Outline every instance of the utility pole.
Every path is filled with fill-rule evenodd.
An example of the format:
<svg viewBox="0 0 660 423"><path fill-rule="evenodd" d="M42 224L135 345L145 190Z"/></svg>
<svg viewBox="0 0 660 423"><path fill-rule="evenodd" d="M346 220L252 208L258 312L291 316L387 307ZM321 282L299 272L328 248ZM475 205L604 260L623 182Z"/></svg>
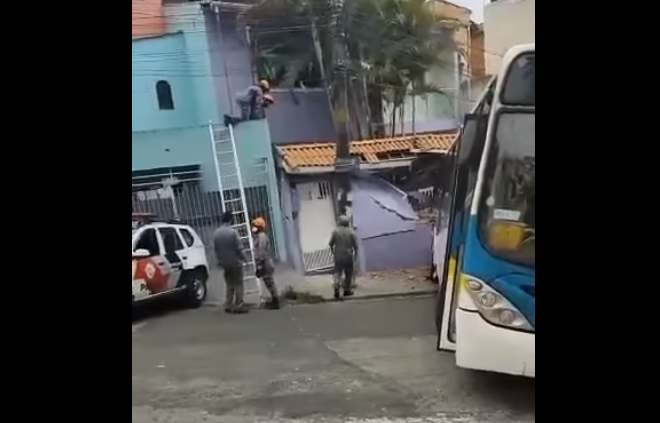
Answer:
<svg viewBox="0 0 660 423"><path fill-rule="evenodd" d="M351 188L350 175L354 162L351 157L350 150L349 108L348 97L349 78L348 73L348 63L345 24L343 20L344 0L329 0L331 5L332 17L333 54L334 66L334 86L332 92L332 101L334 108L335 123L338 137L336 145L336 154L335 171L339 188L338 209L340 215L350 214L348 196Z"/></svg>

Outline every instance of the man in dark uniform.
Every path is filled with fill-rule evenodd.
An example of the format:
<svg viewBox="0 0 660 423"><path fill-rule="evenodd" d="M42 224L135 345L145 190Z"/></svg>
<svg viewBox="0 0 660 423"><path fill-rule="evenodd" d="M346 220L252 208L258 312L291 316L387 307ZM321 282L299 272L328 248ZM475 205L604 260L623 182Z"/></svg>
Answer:
<svg viewBox="0 0 660 423"><path fill-rule="evenodd" d="M243 92L238 93L236 97L236 102L241 113L240 118L225 115L225 126L234 125L244 121L253 120L265 119L265 109L274 103L273 97L267 94L270 92L270 85L267 80L262 80L256 85L250 86Z"/></svg>
<svg viewBox="0 0 660 423"><path fill-rule="evenodd" d="M343 296L353 296L352 285L354 273L354 264L358 257L359 249L359 245L357 236L355 232L350 226L350 219L345 216L340 216L338 220L338 226L333 232L329 244L334 256L334 296L336 301L342 299L341 290L343 287ZM344 279L342 282L342 275Z"/></svg>
<svg viewBox="0 0 660 423"><path fill-rule="evenodd" d="M215 231L213 238L213 242L217 260L218 266L224 269L225 280L226 284L226 302L225 311L230 314L244 314L249 311L244 307L244 278L243 265L246 261L243 251L242 244L239 234L231 225L234 213L227 211L222 215L221 222L221 227Z"/></svg>

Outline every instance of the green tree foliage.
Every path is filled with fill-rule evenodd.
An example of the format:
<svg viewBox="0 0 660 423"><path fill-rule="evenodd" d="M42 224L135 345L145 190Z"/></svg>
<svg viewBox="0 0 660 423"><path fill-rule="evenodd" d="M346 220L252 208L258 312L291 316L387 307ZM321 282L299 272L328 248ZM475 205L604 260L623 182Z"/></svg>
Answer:
<svg viewBox="0 0 660 423"><path fill-rule="evenodd" d="M270 79L276 86L285 87L301 86L310 87L322 86L331 91L340 75L334 69L333 46L337 38L334 23L336 17L345 34L349 70L352 110L357 111L371 124L364 136L384 135L383 110L384 101L393 105L395 110L402 108L407 94L422 95L441 90L426 83L425 76L429 70L442 65L442 53L454 49L451 37L443 37L439 20L426 5L424 0L346 0L342 9L337 13L328 0L262 0L241 18L250 26L256 50L259 73Z"/></svg>

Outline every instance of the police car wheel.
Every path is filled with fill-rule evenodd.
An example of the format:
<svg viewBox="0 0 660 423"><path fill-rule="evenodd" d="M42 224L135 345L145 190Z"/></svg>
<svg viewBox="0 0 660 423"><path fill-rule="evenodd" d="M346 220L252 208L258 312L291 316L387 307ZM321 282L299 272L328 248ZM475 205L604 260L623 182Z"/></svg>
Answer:
<svg viewBox="0 0 660 423"><path fill-rule="evenodd" d="M202 272L192 272L190 277L186 284L186 288L187 302L190 308L197 308L201 306L204 302L206 298L207 294L207 287L205 279L201 273Z"/></svg>

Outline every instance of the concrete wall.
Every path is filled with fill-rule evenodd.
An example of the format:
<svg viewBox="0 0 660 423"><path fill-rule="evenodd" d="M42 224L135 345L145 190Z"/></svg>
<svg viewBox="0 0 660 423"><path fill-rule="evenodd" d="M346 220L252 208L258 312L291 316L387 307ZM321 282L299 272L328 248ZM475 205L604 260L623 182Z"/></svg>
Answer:
<svg viewBox="0 0 660 423"><path fill-rule="evenodd" d="M300 201L295 186L287 175L283 171L280 175L280 189L283 224L285 243L289 264L298 272L304 272L304 267L300 242L300 235L298 215L300 208Z"/></svg>
<svg viewBox="0 0 660 423"><path fill-rule="evenodd" d="M483 30L483 25L475 25L477 24L471 26L470 39L469 60L470 76L473 78L480 78L486 75L486 66L485 59L486 55L485 50L485 34Z"/></svg>
<svg viewBox="0 0 660 423"><path fill-rule="evenodd" d="M470 38L470 33L469 29L472 15L472 10L447 1L439 0L435 0L427 3L429 8L431 9L436 16L446 22L454 22L458 24L454 35L454 40L460 50L468 50Z"/></svg>
<svg viewBox="0 0 660 423"><path fill-rule="evenodd" d="M269 124L272 142L277 145L281 144L323 142L335 142L337 136L327 95L324 89L301 89L283 90L273 90L271 94L275 101L275 105L267 110L267 117Z"/></svg>
<svg viewBox="0 0 660 423"><path fill-rule="evenodd" d="M132 132L142 131L165 130L193 126L200 123L197 118L198 113L194 81L191 75L192 70L188 59L186 37L182 32L158 37L133 40L132 45ZM156 83L162 80L168 82L171 86L174 105L174 110L159 110L156 93Z"/></svg>
<svg viewBox="0 0 660 423"><path fill-rule="evenodd" d="M236 115L240 114L235 101L237 94L256 82L256 77L253 72L251 50L244 33L238 31L236 24L237 12L227 11L222 11L218 14L209 11L204 14L206 25L206 34L208 46L211 53L209 56L211 73L215 76L213 88L209 92L214 94L217 108L221 115L225 114Z"/></svg>
<svg viewBox="0 0 660 423"><path fill-rule="evenodd" d="M202 170L203 188L207 191L215 191L219 190L212 150L209 130L207 126L199 126L166 130L136 132L132 133L132 171L138 170L190 165L200 165ZM280 197L272 150L266 121L244 122L236 127L235 136L244 186L247 188L261 186L267 186L269 200L272 207L271 213L273 218L271 223L277 243L279 258L286 259L286 253L282 212L279 202ZM226 178L223 182L223 189L237 189L238 185L229 183L234 179Z"/></svg>
<svg viewBox="0 0 660 423"><path fill-rule="evenodd" d="M179 3L165 6L162 10L169 33L164 36L133 41L132 146L132 171L195 164L202 166L203 186L207 191L219 190L212 152L208 123L220 124L223 120L223 114L232 112L235 93L247 87L253 80L249 75L250 56L248 47L228 24L221 32L213 14L203 13L198 3ZM272 225L280 258L286 259L281 209L278 205L279 193L267 121L243 122L235 128L235 136L244 185L248 187L267 186L273 217ZM172 87L175 110L159 110L155 89L158 80L166 80ZM237 184L224 180L223 189L237 188Z"/></svg>
<svg viewBox="0 0 660 423"><path fill-rule="evenodd" d="M165 7L163 13L167 20L170 33L159 37L133 40L132 47L132 132L163 130L203 125L213 122L217 123L222 121L212 87L215 83L214 79L221 78L213 74L209 54L210 49L207 40L204 16L199 13L199 5L183 3ZM155 90L156 83L161 80L167 81L172 87L174 110L159 110Z"/></svg>
<svg viewBox="0 0 660 423"><path fill-rule="evenodd" d="M389 184L375 180L370 183L362 177L354 178L352 186L354 223L360 240L360 270L368 272L373 271L409 268L427 265L431 262L433 241L432 228L428 225L418 223L413 220L404 220L398 215L373 201L375 196L388 203L387 207L392 207L406 213L410 219L416 219L416 216L405 200L399 200L401 195L394 187L388 188ZM286 249L289 257L289 262L298 272L304 272L300 242L300 232L298 215L300 208L300 202L295 185L300 182L309 182L317 180L333 180L332 175L306 176L290 177L282 172L280 176L280 188ZM395 205L399 201L403 201L407 204ZM328 227L328 237L333 228Z"/></svg>
<svg viewBox="0 0 660 423"><path fill-rule="evenodd" d="M432 228L427 225L422 224L418 224L415 230L373 238L362 240L362 245L365 264L367 271L404 269L425 266L432 262L433 254L433 233Z"/></svg>
<svg viewBox="0 0 660 423"><path fill-rule="evenodd" d="M417 222L417 216L402 192L388 183L373 176L354 178L352 186L354 222L361 240L362 252L362 268L368 271L388 270L409 268L427 265L432 257L432 246L433 240L431 227Z"/></svg>
<svg viewBox="0 0 660 423"><path fill-rule="evenodd" d="M484 8L484 24L486 59L486 70L488 74L497 74L501 61L501 56L510 48L515 45L535 42L535 0L501 0L487 4Z"/></svg>
<svg viewBox="0 0 660 423"><path fill-rule="evenodd" d="M132 162L133 170L165 166L170 162L181 164L203 164L207 169L212 160L208 127L208 122L221 123L223 114L232 112L234 94L252 82L249 76L250 62L249 49L235 33L235 27L228 26L221 32L213 15L202 13L198 3L183 3L166 6L163 10L168 22L169 30L176 32L160 37L133 41L132 143ZM267 160L272 164L272 152L267 125L265 121L245 123L239 126L235 133L246 185L262 176L253 173L255 160ZM159 110L155 89L158 80L164 80L171 84L175 110ZM205 177L205 186L216 189L215 177ZM224 60L228 63L230 71L222 71ZM277 183L273 175L272 184Z"/></svg>

